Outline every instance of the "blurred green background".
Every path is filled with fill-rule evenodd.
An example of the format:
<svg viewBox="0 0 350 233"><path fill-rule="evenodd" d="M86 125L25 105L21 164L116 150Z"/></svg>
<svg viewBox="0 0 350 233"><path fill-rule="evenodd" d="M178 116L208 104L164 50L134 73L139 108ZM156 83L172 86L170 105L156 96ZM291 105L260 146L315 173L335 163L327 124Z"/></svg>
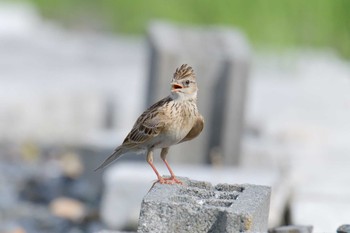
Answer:
<svg viewBox="0 0 350 233"><path fill-rule="evenodd" d="M344 0L226 0L215 1L209 0L150 0L146 1L90 0L29 0L37 6L43 16L61 21L65 26L110 30L118 33L135 34L143 34L149 21L153 19L164 19L182 23L188 23L196 25L224 25L238 27L245 33L256 48L269 48L278 49L298 47L311 47L333 49L346 58L350 58L350 0Z"/></svg>

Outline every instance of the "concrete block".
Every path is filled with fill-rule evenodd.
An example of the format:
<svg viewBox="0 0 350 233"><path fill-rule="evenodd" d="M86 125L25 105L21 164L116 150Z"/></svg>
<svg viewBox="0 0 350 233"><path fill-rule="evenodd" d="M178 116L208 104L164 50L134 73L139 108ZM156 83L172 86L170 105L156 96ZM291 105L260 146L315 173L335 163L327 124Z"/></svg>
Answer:
<svg viewBox="0 0 350 233"><path fill-rule="evenodd" d="M214 186L208 182L190 180L186 178L179 178L183 181L184 185L163 185L156 183L147 195L143 199L140 215L138 232L150 232L154 233L161 232L218 232L222 233L227 232L267 232L270 196L271 192L270 187L245 184L241 185L219 184Z"/></svg>
<svg viewBox="0 0 350 233"><path fill-rule="evenodd" d="M104 223L111 229L137 229L140 210L140 205L145 195L149 190L156 178L153 171L146 162L132 162L120 161L107 168L103 178L103 185L105 189L103 194L100 213ZM175 165L171 167L178 176L186 176L196 180L205 180L215 185L221 183L244 183L264 185L272 187L272 192L270 206L269 223L269 227L281 226L283 219L284 207L289 199L291 190L289 185L290 181L286 180L282 177L277 169L268 169L227 167L219 169L211 166L197 165ZM157 164L156 166L162 175L167 175L168 171L163 163Z"/></svg>

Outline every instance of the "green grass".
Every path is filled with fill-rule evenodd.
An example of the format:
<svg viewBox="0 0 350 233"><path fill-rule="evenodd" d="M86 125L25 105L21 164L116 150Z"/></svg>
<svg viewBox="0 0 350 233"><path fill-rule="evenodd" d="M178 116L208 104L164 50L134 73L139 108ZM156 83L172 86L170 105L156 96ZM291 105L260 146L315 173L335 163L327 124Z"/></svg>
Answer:
<svg viewBox="0 0 350 233"><path fill-rule="evenodd" d="M217 0L131 0L31 0L40 10L43 15L50 18L58 19L68 26L101 27L120 33L135 34L145 33L148 22L153 19L163 19L181 23L197 25L226 25L240 28L255 46L280 48L300 46L307 46L321 48L332 48L345 57L350 58L350 0Z"/></svg>

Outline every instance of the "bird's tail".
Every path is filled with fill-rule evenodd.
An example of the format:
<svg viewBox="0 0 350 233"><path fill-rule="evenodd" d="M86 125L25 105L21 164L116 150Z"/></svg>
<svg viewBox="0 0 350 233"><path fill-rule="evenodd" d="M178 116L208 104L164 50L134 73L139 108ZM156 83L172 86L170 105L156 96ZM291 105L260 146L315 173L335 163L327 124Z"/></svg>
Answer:
<svg viewBox="0 0 350 233"><path fill-rule="evenodd" d="M107 159L104 160L102 164L95 169L96 172L97 170L105 168L107 166L115 160L117 159L126 152L125 148L121 147L119 147L115 149L114 153L110 155Z"/></svg>

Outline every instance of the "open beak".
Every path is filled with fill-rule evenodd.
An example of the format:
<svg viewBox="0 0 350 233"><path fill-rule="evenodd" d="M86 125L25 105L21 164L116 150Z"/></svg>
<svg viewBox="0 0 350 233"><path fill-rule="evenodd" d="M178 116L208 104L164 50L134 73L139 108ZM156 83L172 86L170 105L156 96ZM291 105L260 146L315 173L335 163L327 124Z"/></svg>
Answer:
<svg viewBox="0 0 350 233"><path fill-rule="evenodd" d="M183 88L184 87L176 83L172 83L171 86L171 90L173 91L177 91Z"/></svg>

